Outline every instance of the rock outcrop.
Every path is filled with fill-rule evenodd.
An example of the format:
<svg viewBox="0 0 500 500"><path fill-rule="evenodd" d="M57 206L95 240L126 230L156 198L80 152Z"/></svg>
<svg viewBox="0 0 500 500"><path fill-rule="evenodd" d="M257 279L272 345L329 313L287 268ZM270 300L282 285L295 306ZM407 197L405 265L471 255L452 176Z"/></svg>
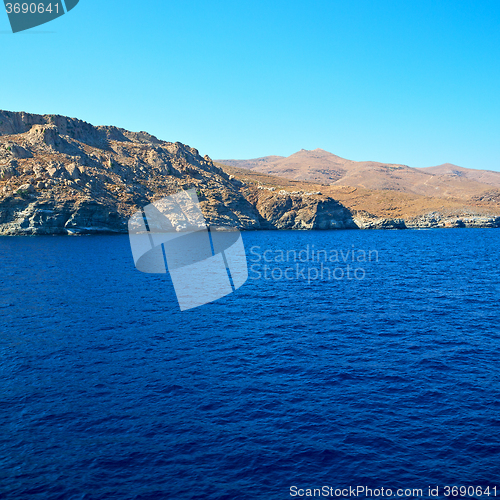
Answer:
<svg viewBox="0 0 500 500"><path fill-rule="evenodd" d="M405 229L408 227L405 220L400 218L395 219L387 218L380 218L369 215L363 216L358 215L354 220L357 226L361 229Z"/></svg>
<svg viewBox="0 0 500 500"><path fill-rule="evenodd" d="M438 213L431 213L426 215L410 218L406 222L406 226L411 229L453 228L462 228L466 227L477 228L496 228L500 227L500 217L476 214L472 213L460 215L445 215Z"/></svg>
<svg viewBox="0 0 500 500"><path fill-rule="evenodd" d="M258 211L261 228L272 229L354 229L358 228L349 210L333 199L318 193L290 192L283 190L278 191L274 190L257 189L249 187L245 192L245 196Z"/></svg>

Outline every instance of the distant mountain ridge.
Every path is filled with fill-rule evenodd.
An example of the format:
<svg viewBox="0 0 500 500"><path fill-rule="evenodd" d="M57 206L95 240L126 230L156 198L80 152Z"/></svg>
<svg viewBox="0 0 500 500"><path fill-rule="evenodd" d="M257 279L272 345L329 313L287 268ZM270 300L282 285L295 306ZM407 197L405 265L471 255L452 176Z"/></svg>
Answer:
<svg viewBox="0 0 500 500"><path fill-rule="evenodd" d="M478 169L470 169L447 163L432 167L421 168L420 170L436 175L440 175L452 177L460 177L465 178L486 184L489 184L497 187L500 186L500 172Z"/></svg>
<svg viewBox="0 0 500 500"><path fill-rule="evenodd" d="M439 166L424 168L414 168L401 164L393 164L371 161L352 161L318 148L313 150L301 150L287 157L270 156L249 160L215 160L219 163L239 168L246 168L260 173L278 176L294 180L301 180L336 186L348 186L379 190L391 190L427 196L452 197L476 196L493 186L500 189L500 172L468 169L447 163Z"/></svg>
<svg viewBox="0 0 500 500"><path fill-rule="evenodd" d="M320 182L327 180L338 180L344 173L343 164L350 161L318 148L314 150L308 150L302 149L288 157L276 156L268 156L260 158L248 160L215 160L218 162L231 166L241 168L248 168L258 172L286 177L290 179Z"/></svg>

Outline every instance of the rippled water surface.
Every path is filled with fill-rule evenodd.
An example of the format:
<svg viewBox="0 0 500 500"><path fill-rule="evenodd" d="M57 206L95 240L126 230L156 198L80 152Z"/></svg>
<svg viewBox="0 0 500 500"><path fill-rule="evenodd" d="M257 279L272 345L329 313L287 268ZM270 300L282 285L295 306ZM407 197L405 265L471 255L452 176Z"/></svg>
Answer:
<svg viewBox="0 0 500 500"><path fill-rule="evenodd" d="M290 499L290 486L307 487L363 485L373 488L424 488L449 484L496 485L500 496L500 414L499 267L500 231L492 229L453 229L426 231L250 232L243 235L252 269L248 282L234 293L214 303L180 313L168 276L142 274L134 269L126 236L63 238L0 238L0 356L0 498L18 499ZM306 279L300 274L287 280L256 279L264 261L256 263L256 254L275 260L279 249L301 251L308 247L315 250L376 251L377 260L350 263L364 279ZM270 262L275 277L297 263ZM299 264L318 271L318 261ZM326 263L345 271L348 263Z"/></svg>

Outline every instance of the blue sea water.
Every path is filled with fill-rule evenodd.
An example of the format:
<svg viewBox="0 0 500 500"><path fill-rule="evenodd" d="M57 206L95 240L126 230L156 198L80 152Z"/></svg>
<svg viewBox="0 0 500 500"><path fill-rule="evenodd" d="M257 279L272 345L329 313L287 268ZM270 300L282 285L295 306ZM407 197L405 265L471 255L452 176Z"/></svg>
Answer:
<svg viewBox="0 0 500 500"><path fill-rule="evenodd" d="M499 267L500 231L492 229L448 229L427 231L246 232L243 237L252 269L247 283L231 295L195 309L180 312L168 275L146 275L134 269L127 236L0 238L0 497L8 499L259 499L268 500L292 498L290 487L305 488L364 486L372 488L422 488L426 499L429 486L438 487L441 499L446 485L496 486L500 497L500 412ZM276 262L280 250L310 250L309 261L297 264L317 271L320 263L312 260L311 249L349 255L354 250L356 261L322 264L344 270L343 279L310 279L300 273L287 279L265 279L262 270L264 250L275 278L298 263ZM357 279L345 273L347 264L358 270ZM356 260L371 250L372 260Z"/></svg>

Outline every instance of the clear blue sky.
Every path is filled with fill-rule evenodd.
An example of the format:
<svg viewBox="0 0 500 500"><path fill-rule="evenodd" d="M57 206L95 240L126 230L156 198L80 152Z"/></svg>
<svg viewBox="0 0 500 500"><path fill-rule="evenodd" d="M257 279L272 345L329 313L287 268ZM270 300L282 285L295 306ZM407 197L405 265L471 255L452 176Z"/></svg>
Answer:
<svg viewBox="0 0 500 500"><path fill-rule="evenodd" d="M249 158L274 154L287 156L300 149L322 148L349 159L404 163L418 168L448 162L467 167L500 170L500 1L392 1L338 0L301 2L265 0L199 1L154 1L146 2L81 0L74 10L52 22L24 33L11 34L6 13L0 16L0 40L1 46L0 109L75 116L95 124L111 124L134 130L146 130L165 140L184 142L215 158Z"/></svg>

